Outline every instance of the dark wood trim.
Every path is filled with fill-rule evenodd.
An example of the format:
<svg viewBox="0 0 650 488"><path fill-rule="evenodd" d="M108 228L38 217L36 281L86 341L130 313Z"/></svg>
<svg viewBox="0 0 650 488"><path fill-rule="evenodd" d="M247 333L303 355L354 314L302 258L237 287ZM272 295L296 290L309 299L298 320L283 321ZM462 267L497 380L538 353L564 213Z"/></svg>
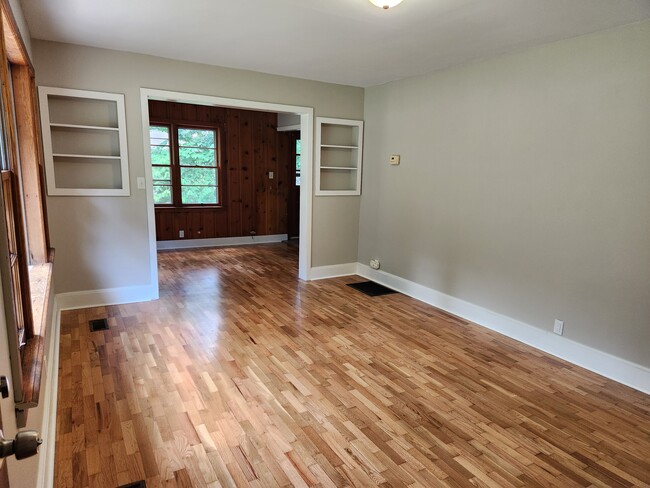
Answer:
<svg viewBox="0 0 650 488"><path fill-rule="evenodd" d="M22 401L16 404L16 410L24 410L37 407L39 403L42 384L42 375L44 363L46 341L49 337L50 326L53 318L53 313L51 300L52 296L51 288L54 257L54 250L50 250L48 257L48 262L40 266L43 272L42 296L38 296L39 304L42 308L38 325L38 333L27 342L22 353L22 384L23 396Z"/></svg>
<svg viewBox="0 0 650 488"><path fill-rule="evenodd" d="M45 225L45 211L43 207L43 199L40 174L42 163L39 150L40 132L36 109L35 90L34 80L26 66L12 65L11 70L13 85L17 135L20 154L20 163L24 205L25 209L25 220L27 228L29 252L31 264L42 264L47 262L48 254L48 248Z"/></svg>
<svg viewBox="0 0 650 488"><path fill-rule="evenodd" d="M24 331L23 341L26 342L34 336L34 331L32 315L31 295L29 281L29 275L26 254L26 247L25 236L22 226L23 221L22 216L18 178L13 171L5 170L2 174L2 188L4 200L5 211L7 215L7 220L13 220L8 225L9 250L12 255L11 273L14 284L15 299L18 303L17 318L22 325Z"/></svg>
<svg viewBox="0 0 650 488"><path fill-rule="evenodd" d="M49 299L53 253L48 254L49 240L45 205L43 167L43 153L38 116L38 103L33 68L8 1L0 0L2 19L0 26L0 72L4 145L8 167L2 173L2 204L4 208L0 215L0 271L2 275L4 304L11 359L14 400L18 427L24 427L27 415L25 409L37 406L40 395L41 380L45 351L45 335L48 329L47 322L51 320ZM47 273L44 294L40 303L39 328L35 331L28 261L28 252L36 266L45 266ZM28 247L24 225L26 220L32 246ZM18 336L18 324L23 326L22 342ZM17 175L22 173L22 182Z"/></svg>

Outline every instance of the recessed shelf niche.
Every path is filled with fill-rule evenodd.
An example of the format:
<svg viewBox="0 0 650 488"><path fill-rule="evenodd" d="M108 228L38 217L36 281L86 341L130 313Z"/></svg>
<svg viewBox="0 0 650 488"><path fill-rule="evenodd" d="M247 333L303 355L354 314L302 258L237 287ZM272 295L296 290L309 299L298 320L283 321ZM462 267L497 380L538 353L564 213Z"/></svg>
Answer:
<svg viewBox="0 0 650 488"><path fill-rule="evenodd" d="M363 136L363 121L318 117L317 121L316 134L316 195L321 196L354 195L360 195L361 187L362 154Z"/></svg>
<svg viewBox="0 0 650 488"><path fill-rule="evenodd" d="M51 87L39 87L39 91L48 196L130 196L128 173L124 95L117 94Z"/></svg>

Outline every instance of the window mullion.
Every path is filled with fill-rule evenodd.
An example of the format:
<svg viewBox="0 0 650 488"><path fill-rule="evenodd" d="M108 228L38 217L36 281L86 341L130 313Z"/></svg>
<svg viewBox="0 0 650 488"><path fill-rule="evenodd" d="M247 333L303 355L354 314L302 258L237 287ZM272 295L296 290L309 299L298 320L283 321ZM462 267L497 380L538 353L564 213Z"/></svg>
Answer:
<svg viewBox="0 0 650 488"><path fill-rule="evenodd" d="M178 126L172 123L171 128L172 137L170 137L170 143L172 146L171 155L172 153L171 169L172 191L172 201L174 206L178 207L182 207L181 185L180 162L178 135Z"/></svg>

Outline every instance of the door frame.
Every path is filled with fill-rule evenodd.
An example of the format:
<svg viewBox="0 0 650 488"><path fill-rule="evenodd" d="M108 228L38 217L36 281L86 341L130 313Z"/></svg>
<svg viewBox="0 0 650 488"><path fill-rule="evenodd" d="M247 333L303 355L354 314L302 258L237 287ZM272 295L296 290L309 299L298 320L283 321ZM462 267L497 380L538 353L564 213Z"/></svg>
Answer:
<svg viewBox="0 0 650 488"><path fill-rule="evenodd" d="M310 279L311 260L313 185L313 142L314 110L310 107L298 106L213 96L146 88L140 88L141 100L144 160L144 173L146 187L147 219L148 224L151 284L154 299L159 298L158 268L155 220L155 209L153 197L153 182L151 170L151 159L149 135L149 100L154 100L260 111L281 113L296 114L300 115L300 123L302 151L301 178L299 246L299 278L306 281Z"/></svg>

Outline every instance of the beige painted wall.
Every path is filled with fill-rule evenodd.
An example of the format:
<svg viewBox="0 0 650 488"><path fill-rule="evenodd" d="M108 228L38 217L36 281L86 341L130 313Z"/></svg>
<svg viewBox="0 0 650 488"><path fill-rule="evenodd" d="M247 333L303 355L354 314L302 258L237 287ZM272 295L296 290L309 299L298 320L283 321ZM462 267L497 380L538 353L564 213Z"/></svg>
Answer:
<svg viewBox="0 0 650 488"><path fill-rule="evenodd" d="M56 264L55 289L57 293L130 286L147 285L150 279L146 203L145 193L136 187L136 177L144 175L140 96L139 91L142 87L292 105L313 107L315 115L359 119L363 118L363 89L230 69L115 51L33 40L32 45L38 85L42 85L121 93L125 94L131 186L131 197L48 197L48 207L52 245L56 248ZM312 265L319 266L357 261L359 198L314 198L313 215L314 230Z"/></svg>
<svg viewBox="0 0 650 488"><path fill-rule="evenodd" d="M534 49L367 89L365 105L366 131L359 262L380 258L383 270L551 332L554 318L565 319L565 337L645 366L650 366L650 22L647 22L546 45ZM387 162L390 154L402 154L402 165L392 168Z"/></svg>
<svg viewBox="0 0 650 488"><path fill-rule="evenodd" d="M31 38L28 26L24 16L20 0L9 0L9 4L15 20L19 30L27 51L30 57L32 56L31 42Z"/></svg>

